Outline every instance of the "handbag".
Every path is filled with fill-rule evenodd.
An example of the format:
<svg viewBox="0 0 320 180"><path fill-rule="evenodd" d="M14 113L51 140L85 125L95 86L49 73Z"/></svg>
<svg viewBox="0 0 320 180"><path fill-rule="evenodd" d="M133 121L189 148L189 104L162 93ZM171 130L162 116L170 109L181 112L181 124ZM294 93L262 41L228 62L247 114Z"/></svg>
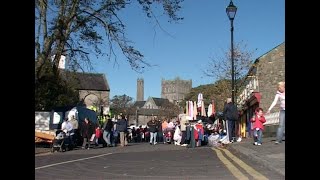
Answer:
<svg viewBox="0 0 320 180"><path fill-rule="evenodd" d="M90 139L90 140L92 143L95 137L95 134L92 134L91 138Z"/></svg>

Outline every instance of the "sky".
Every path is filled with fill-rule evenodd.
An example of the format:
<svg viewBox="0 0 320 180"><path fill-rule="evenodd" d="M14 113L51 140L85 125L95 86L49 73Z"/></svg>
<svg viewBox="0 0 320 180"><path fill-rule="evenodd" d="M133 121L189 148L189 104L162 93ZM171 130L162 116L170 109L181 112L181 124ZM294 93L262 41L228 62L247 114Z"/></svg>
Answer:
<svg viewBox="0 0 320 180"><path fill-rule="evenodd" d="M157 15L161 28L153 21L147 18L139 6L135 3L129 6L125 10L121 12L120 16L126 26L126 37L132 41L134 46L144 55L146 61L154 66L146 68L144 73L140 74L131 69L125 58L120 51L116 52L118 65L114 65L114 63L99 59L93 59L94 65L94 72L100 73L104 73L110 87L110 99L116 95L126 95L132 97L134 101L136 100L137 86L137 78L144 78L144 101L149 97L161 97L161 79L170 80L177 78L188 80L192 79L192 87L214 83L215 79L207 76L203 72L207 68L209 63L213 57L222 56L224 52L230 48L231 40L230 21L226 13L226 8L229 4L230 0L186 0L181 4L182 7L178 14L185 19L177 23L168 23L168 18L159 11ZM261 56L285 41L285 0L233 0L234 5L238 8L234 22L234 44L241 42L247 45L247 51L254 51L252 61Z"/></svg>

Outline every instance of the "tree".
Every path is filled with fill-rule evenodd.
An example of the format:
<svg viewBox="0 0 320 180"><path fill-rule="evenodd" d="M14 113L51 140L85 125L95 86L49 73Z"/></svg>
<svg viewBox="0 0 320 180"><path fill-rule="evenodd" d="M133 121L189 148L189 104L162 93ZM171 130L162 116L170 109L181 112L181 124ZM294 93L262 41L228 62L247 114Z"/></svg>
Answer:
<svg viewBox="0 0 320 180"><path fill-rule="evenodd" d="M126 36L126 29L124 24L118 15L124 9L133 2L129 0L39 0L35 0L35 72L36 94L36 103L42 103L37 108L48 109L56 105L54 98L64 92L61 89L66 82L60 78L60 71L58 67L61 55L67 55L68 60L68 64L71 70L78 71L87 68L92 69L91 61L88 55L94 55L98 58L109 60L113 59L117 64L117 57L115 53L115 48L119 48L126 58L132 69L141 73L145 66L151 66L144 59L143 55L139 50L135 49L131 42ZM138 3L147 17L152 18L160 25L158 20L153 12L153 8L158 5L162 5L163 10L171 22L175 22L183 19L178 17L177 12L181 9L180 5L183 0L167 0L163 1L157 0L137 0ZM73 100L67 99L60 103L66 105ZM70 92L75 92L73 86L68 86ZM53 95L47 96L48 92L52 92ZM50 82L45 81L50 80Z"/></svg>
<svg viewBox="0 0 320 180"><path fill-rule="evenodd" d="M219 83L219 87L220 87L222 91L225 91L225 95L224 99L228 98L226 97L231 97L231 77L232 73L231 62L231 50L229 49L230 50L224 52L224 56L223 57L213 58L211 60L208 64L208 68L207 69L203 71L206 76L213 77L218 80L226 80ZM249 69L252 64L252 59L253 51L250 51L246 50L246 45L241 42L235 45L234 50L234 66L235 72L234 70L235 78L235 92L237 97L239 86L241 81L248 72ZM227 81L230 80L229 82Z"/></svg>
<svg viewBox="0 0 320 180"><path fill-rule="evenodd" d="M132 109L131 108L133 105L133 98L124 94L125 95L116 95L109 101L111 101L110 108L113 110L113 114L119 114L121 113L126 114L130 114L133 112L127 112Z"/></svg>
<svg viewBox="0 0 320 180"><path fill-rule="evenodd" d="M185 95L185 100L178 104L185 109L186 104L186 100L197 101L198 95L200 93L202 93L204 98L203 100L205 105L203 106L208 107L211 102L211 100L214 100L216 111L216 112L221 111L223 111L224 103L227 97L229 97L231 92L230 89L232 88L226 89L226 87L231 87L231 82L232 81L223 79L224 80L219 80L217 81L213 84L201 85L197 87L191 89L189 93Z"/></svg>
<svg viewBox="0 0 320 180"><path fill-rule="evenodd" d="M118 47L126 57L128 62L132 68L137 71L141 71L145 65L149 66L149 64L143 60L143 54L132 46L129 39L126 38L125 31L125 25L118 15L120 11L124 9L133 2L129 0L85 0L81 1L77 0L63 0L59 1L55 0L36 0L35 12L36 28L35 49L37 68L37 76L41 76L43 64L48 61L53 63L53 69L57 70L60 58L62 54L68 54L69 62L74 69L83 68L82 63L92 65L88 55L93 54L100 58L105 55L109 58L114 57L116 62L116 56L113 48ZM170 21L178 21L182 19L175 14L181 9L180 3L184 0L167 0L163 1L151 0L137 0L143 10L149 18L153 18L158 22L153 12L153 7L157 5L162 5L165 14L169 17ZM50 59L54 56L53 60Z"/></svg>
<svg viewBox="0 0 320 180"><path fill-rule="evenodd" d="M77 91L70 87L70 83L68 83L63 79L62 78L51 73L49 73L44 76L43 76L39 79L36 80L35 85L35 110L37 111L41 110L42 111L49 111L53 108L58 106L75 105L79 102L78 91Z"/></svg>
<svg viewBox="0 0 320 180"><path fill-rule="evenodd" d="M179 106L176 104L172 103L169 101L165 101L162 105L160 109L159 110L159 117L163 117L167 118L171 119L170 118L178 116L179 112Z"/></svg>

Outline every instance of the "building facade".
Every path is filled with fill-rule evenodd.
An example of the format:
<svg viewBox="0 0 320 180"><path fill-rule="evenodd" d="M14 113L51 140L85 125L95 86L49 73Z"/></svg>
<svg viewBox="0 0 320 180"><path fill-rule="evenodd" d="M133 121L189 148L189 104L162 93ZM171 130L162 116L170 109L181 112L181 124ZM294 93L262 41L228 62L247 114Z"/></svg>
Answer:
<svg viewBox="0 0 320 180"><path fill-rule="evenodd" d="M63 71L64 75L69 83L73 83L79 93L79 101L88 108L104 114L108 114L110 110L110 105L109 101L110 95L110 90L109 85L106 78L104 74L96 73L83 73L77 72Z"/></svg>
<svg viewBox="0 0 320 180"><path fill-rule="evenodd" d="M66 65L68 64L68 59L65 55L61 55L59 63L59 67L61 75L61 77L65 79L71 86L78 90L79 96L79 101L81 105L85 105L88 108L104 114L108 114L110 110L109 95L110 97L110 88L107 80L104 74L100 73L73 72L66 69Z"/></svg>
<svg viewBox="0 0 320 180"><path fill-rule="evenodd" d="M265 113L269 107L274 99L277 88L277 83L281 81L285 81L285 41L268 52L256 59L249 71L242 87L244 87L237 99L238 108L240 109L241 113L240 134L243 138L251 135L251 125L250 120L254 113L254 111L257 107L261 107ZM278 125L278 121L269 119L266 115L266 121L265 126L266 128L264 134L266 136L274 136L276 132L275 131ZM278 105L273 108L270 117L271 119L272 114L279 112Z"/></svg>
<svg viewBox="0 0 320 180"><path fill-rule="evenodd" d="M169 100L170 102L175 103L185 99L185 95L189 93L192 87L192 80L183 80L178 77L173 80L168 80L162 79L161 84L161 98L164 98Z"/></svg>
<svg viewBox="0 0 320 180"><path fill-rule="evenodd" d="M136 101L134 105L134 106L136 110L134 115L132 114L129 118L129 124L135 124L136 126L141 125L146 125L148 121L149 121L154 117L155 117L159 119L176 117L178 114L178 108L175 104L171 103L168 99L152 97L150 97L145 101Z"/></svg>

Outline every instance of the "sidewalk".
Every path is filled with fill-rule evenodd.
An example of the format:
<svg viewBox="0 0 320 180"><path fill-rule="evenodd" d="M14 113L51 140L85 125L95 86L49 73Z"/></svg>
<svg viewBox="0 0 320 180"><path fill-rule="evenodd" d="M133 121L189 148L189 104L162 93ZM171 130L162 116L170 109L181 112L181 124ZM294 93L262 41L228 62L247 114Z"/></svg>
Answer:
<svg viewBox="0 0 320 180"><path fill-rule="evenodd" d="M284 140L281 144L275 145L275 137L269 137L267 138L263 138L263 143L261 146L257 146L253 145L253 140L250 138L243 138L241 142L237 142L233 143L228 146L228 149L238 152L252 160L257 162L268 168L273 171L275 171L279 173L284 176L285 176L285 142Z"/></svg>

